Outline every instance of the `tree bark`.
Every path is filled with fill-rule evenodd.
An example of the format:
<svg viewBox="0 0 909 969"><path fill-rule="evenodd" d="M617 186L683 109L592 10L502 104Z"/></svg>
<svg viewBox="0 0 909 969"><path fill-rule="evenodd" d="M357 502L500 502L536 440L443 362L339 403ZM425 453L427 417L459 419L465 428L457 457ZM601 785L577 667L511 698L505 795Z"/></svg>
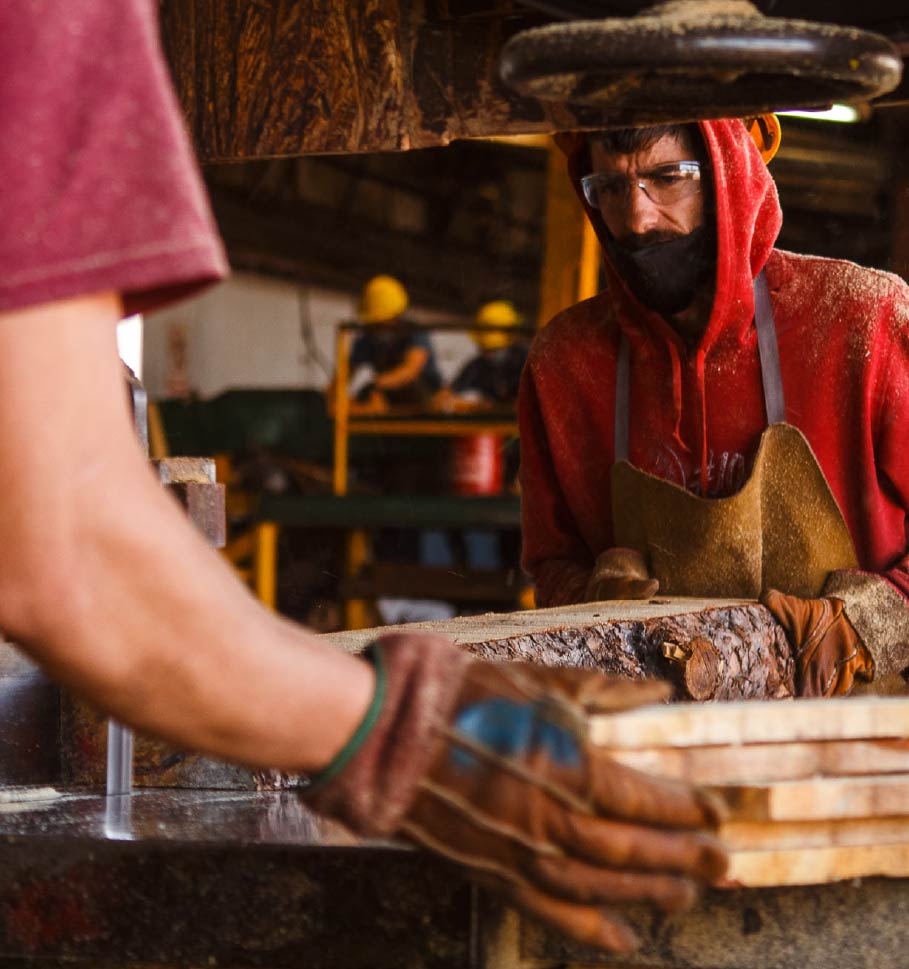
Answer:
<svg viewBox="0 0 909 969"><path fill-rule="evenodd" d="M605 673L633 678L656 677L670 680L676 685L678 699L691 700L780 699L795 696L794 665L790 647L780 626L764 606L752 604L707 609L687 614L641 619L620 619L600 623L579 621L573 626L534 631L502 639L466 643L462 646L479 657L492 660L520 660L550 666L571 666L598 669Z"/></svg>
<svg viewBox="0 0 909 969"><path fill-rule="evenodd" d="M672 680L678 687L679 697L719 700L784 698L794 695L794 663L785 633L767 609L754 601L663 597L646 601L612 601L546 609L457 618L452 620L331 634L323 638L342 649L356 653L386 632L430 633L449 637L457 646L481 658L496 661L509 660L594 669L613 675L640 678L649 676Z"/></svg>

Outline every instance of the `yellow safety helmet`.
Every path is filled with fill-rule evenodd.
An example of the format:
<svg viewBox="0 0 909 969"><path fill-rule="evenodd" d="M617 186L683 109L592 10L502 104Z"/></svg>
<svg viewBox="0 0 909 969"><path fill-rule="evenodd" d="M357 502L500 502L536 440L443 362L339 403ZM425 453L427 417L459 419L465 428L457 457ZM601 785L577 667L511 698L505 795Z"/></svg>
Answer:
<svg viewBox="0 0 909 969"><path fill-rule="evenodd" d="M368 281L362 290L357 312L360 321L366 323L381 323L393 321L405 311L409 303L409 299L406 289L399 280L389 275L377 275Z"/></svg>
<svg viewBox="0 0 909 969"><path fill-rule="evenodd" d="M512 342L512 338L508 333L501 330L491 330L484 332L481 327L510 327L518 325L522 322L522 318L510 301L502 300L495 300L483 304L476 313L475 320L478 328L472 331L471 336L482 350L490 350L497 349L507 346Z"/></svg>
<svg viewBox="0 0 909 969"><path fill-rule="evenodd" d="M749 134L760 152L765 164L769 164L779 149L781 142L781 126L777 116L771 113L743 119Z"/></svg>

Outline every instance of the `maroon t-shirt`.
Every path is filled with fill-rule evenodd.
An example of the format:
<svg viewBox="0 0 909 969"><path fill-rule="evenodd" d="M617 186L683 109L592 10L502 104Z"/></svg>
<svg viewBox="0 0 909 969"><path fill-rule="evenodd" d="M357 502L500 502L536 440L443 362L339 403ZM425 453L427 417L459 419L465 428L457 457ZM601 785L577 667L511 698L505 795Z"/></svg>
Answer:
<svg viewBox="0 0 909 969"><path fill-rule="evenodd" d="M153 308L224 276L227 266L159 47L154 0L0 0L0 312L96 291L121 291L129 313Z"/></svg>

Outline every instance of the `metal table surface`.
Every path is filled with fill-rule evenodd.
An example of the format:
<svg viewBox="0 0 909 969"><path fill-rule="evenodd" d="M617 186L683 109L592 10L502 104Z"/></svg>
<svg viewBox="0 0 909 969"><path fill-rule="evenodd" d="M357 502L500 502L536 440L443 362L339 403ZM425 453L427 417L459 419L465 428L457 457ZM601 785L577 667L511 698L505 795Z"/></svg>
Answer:
<svg viewBox="0 0 909 969"><path fill-rule="evenodd" d="M803 888L710 891L694 912L668 918L643 907L627 914L644 942L640 954L624 961L575 947L467 886L447 865L418 852L387 843L357 841L342 829L311 816L293 792L141 790L128 797L108 798L92 793L37 788L24 800L20 789L0 788L0 966L4 969L63 964L82 966L301 967L308 969L472 969L551 969L570 966L644 967L666 969L904 969L909 963L909 880L878 879Z"/></svg>
<svg viewBox="0 0 909 969"><path fill-rule="evenodd" d="M338 826L324 823L307 812L294 792L143 790L115 799L77 791L50 797L51 789L36 789L33 799L10 801L16 789L0 788L0 966L58 963L136 965L312 967L447 967L471 965L472 890L445 866L412 850L388 844L358 842Z"/></svg>

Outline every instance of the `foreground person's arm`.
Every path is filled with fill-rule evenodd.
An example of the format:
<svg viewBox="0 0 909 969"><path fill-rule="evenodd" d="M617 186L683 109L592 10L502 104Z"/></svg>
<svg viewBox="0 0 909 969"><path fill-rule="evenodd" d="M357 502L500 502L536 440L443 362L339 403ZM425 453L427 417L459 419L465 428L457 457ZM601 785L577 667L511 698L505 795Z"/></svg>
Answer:
<svg viewBox="0 0 909 969"><path fill-rule="evenodd" d="M371 648L381 698L351 745L323 775L314 779L310 803L366 835L400 834L464 867L470 875L576 939L616 951L633 950L637 939L621 917L604 906L642 900L670 912L687 908L696 900L698 884L722 877L727 859L716 840L698 831L719 821L714 803L686 785L646 776L617 763L587 742L588 715L620 711L667 696L666 684L607 678L589 670L547 668L520 663L477 662L440 637L423 634L382 636Z"/></svg>
<svg viewBox="0 0 909 969"><path fill-rule="evenodd" d="M401 636L378 643L371 664L334 651L261 607L196 533L155 481L134 439L114 341L118 298L106 294L0 315L0 482L5 496L0 508L0 626L59 680L129 724L189 747L243 763L317 772L313 805L365 834L401 834L447 857L554 925L583 941L625 951L635 939L618 917L602 910L603 904L644 899L670 911L692 904L699 883L721 876L726 861L717 843L699 831L717 820L712 805L687 786L651 779L610 762L589 747L584 736L587 709L622 709L658 696L657 684L612 683L594 672L501 666L473 661L436 637Z"/></svg>
<svg viewBox="0 0 909 969"><path fill-rule="evenodd" d="M373 674L369 665L321 645L308 632L265 611L243 587L226 563L209 549L157 483L135 440L113 334L121 306L114 295L99 295L0 314L0 479L3 497L0 514L0 627L59 680L122 720L183 745L236 761L304 771L320 768L340 749L363 715L372 698Z"/></svg>

